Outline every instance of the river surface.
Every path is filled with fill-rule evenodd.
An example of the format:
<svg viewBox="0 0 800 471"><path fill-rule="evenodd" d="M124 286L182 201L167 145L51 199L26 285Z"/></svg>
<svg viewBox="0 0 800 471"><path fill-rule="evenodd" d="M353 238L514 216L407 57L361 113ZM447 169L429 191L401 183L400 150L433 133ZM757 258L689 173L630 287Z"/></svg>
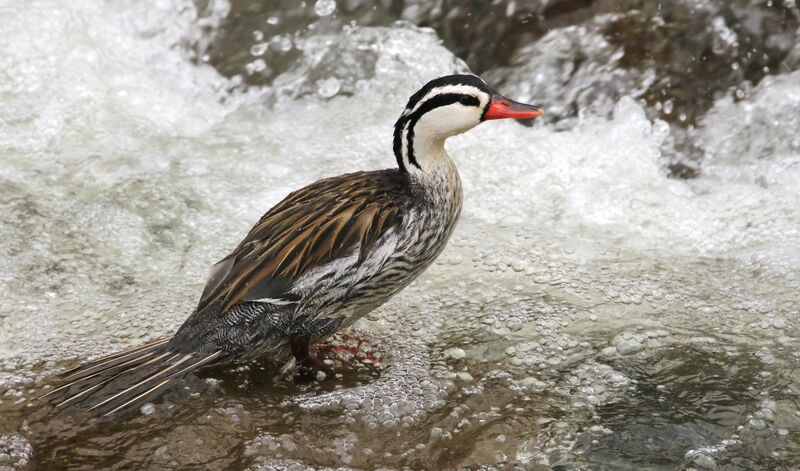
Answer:
<svg viewBox="0 0 800 471"><path fill-rule="evenodd" d="M70 0L0 0L0 470L178 469L237 470L332 469L787 470L800 468L800 74L797 6L791 1L414 1ZM350 330L381 363L319 384L296 384L271 361L200 371L160 400L121 420L101 421L50 413L37 399L58 372L92 358L170 334L192 312L210 266L230 251L262 213L290 191L327 175L392 166L391 129L409 95L434 76L472 70L505 95L543 105L549 114L531 127L513 122L490 122L447 142L465 183L463 217L446 251L419 280Z"/></svg>

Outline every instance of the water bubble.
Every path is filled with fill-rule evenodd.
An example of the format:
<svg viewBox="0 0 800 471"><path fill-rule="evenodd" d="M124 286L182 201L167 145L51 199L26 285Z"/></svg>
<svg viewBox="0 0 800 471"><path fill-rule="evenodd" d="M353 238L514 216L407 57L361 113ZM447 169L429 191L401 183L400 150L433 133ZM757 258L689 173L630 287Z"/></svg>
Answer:
<svg viewBox="0 0 800 471"><path fill-rule="evenodd" d="M287 35L281 36L274 38L272 42L276 44L279 50L283 52L289 52L293 47L293 42L291 37Z"/></svg>
<svg viewBox="0 0 800 471"><path fill-rule="evenodd" d="M466 372L459 372L455 375L458 380L459 380L463 382L472 382L474 379L470 373Z"/></svg>
<svg viewBox="0 0 800 471"><path fill-rule="evenodd" d="M712 20L712 30L714 34L712 41L712 51L718 55L727 55L734 54L738 46L738 39L736 33L726 25L725 19L721 17L717 17Z"/></svg>
<svg viewBox="0 0 800 471"><path fill-rule="evenodd" d="M340 83L338 79L334 77L317 81L318 94L324 98L330 98L334 96L339 92L340 88Z"/></svg>
<svg viewBox="0 0 800 471"><path fill-rule="evenodd" d="M458 360L463 359L467 356L464 350L460 348L451 348L446 351L445 354L446 355L451 358L454 359Z"/></svg>
<svg viewBox="0 0 800 471"><path fill-rule="evenodd" d="M617 352L621 355L629 355L634 354L640 351L644 348L643 342L646 341L646 337L641 335L635 334L628 332L623 332L614 338L613 343L615 346Z"/></svg>
<svg viewBox="0 0 800 471"><path fill-rule="evenodd" d="M264 42L261 42L254 45L250 48L250 54L254 56L260 56L264 54L267 50L268 48L268 44Z"/></svg>
<svg viewBox="0 0 800 471"><path fill-rule="evenodd" d="M23 470L28 469L27 466L33 456L33 449L30 443L20 435L13 434L11 435L0 435L0 469L18 470Z"/></svg>
<svg viewBox="0 0 800 471"><path fill-rule="evenodd" d="M550 385L536 378L532 377L528 377L520 380L520 385L532 392L537 392L546 390Z"/></svg>
<svg viewBox="0 0 800 471"><path fill-rule="evenodd" d="M264 60L259 58L247 64L245 67L246 72L251 75L266 70L267 66Z"/></svg>
<svg viewBox="0 0 800 471"><path fill-rule="evenodd" d="M703 454L698 454L692 458L693 464L697 466L702 469L716 469L717 465L716 461L710 456Z"/></svg>
<svg viewBox="0 0 800 471"><path fill-rule="evenodd" d="M323 17L331 15L336 9L336 4L335 0L317 0L314 6L314 11L319 17Z"/></svg>
<svg viewBox="0 0 800 471"><path fill-rule="evenodd" d="M715 338L704 336L695 336L688 339L688 343L693 346L699 348L711 346L715 345L717 342Z"/></svg>
<svg viewBox="0 0 800 471"><path fill-rule="evenodd" d="M765 346L764 346L755 353L755 356L763 363L768 365L774 363L776 359L773 353Z"/></svg>

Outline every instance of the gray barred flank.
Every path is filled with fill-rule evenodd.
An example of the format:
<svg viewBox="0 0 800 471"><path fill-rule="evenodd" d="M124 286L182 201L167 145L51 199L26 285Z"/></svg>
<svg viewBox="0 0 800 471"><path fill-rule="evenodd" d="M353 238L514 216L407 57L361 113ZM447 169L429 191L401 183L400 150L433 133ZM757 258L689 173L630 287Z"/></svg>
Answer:
<svg viewBox="0 0 800 471"><path fill-rule="evenodd" d="M412 227L401 227L397 232L399 239L397 243L399 250L395 250L383 262L374 275L368 278L358 278L353 270L344 270L333 277L337 285L348 287L339 295L327 288L321 288L305 293L303 304L315 307L305 312L296 312L295 322L297 326L314 325L313 319L317 319L321 316L334 319L346 312L355 318L346 319L348 324L379 306L410 283L430 265L445 247L459 216L462 197L461 186L456 174L454 179L433 180L437 185L425 189L424 195L418 196L429 202L417 205L415 217L405 218L405 223ZM305 335L316 334L300 326L298 331ZM369 257L364 263L371 263Z"/></svg>

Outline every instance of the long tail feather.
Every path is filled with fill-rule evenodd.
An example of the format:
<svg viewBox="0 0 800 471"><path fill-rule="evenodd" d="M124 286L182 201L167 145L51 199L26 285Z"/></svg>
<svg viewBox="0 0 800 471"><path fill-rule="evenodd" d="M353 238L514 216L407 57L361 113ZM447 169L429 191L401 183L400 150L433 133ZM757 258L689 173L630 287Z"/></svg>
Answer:
<svg viewBox="0 0 800 471"><path fill-rule="evenodd" d="M104 370L146 353L155 351L156 347L164 345L171 339L167 337L142 345L106 356L96 360L83 364L78 367L63 373L63 379L68 382L72 376L79 377L84 377L90 373Z"/></svg>
<svg viewBox="0 0 800 471"><path fill-rule="evenodd" d="M220 356L222 352L206 353L179 353L169 348L169 339L162 339L90 362L62 374L60 385L43 396L59 410L68 407L77 407L103 415L112 415L127 408L140 404L180 380L192 370L212 362Z"/></svg>

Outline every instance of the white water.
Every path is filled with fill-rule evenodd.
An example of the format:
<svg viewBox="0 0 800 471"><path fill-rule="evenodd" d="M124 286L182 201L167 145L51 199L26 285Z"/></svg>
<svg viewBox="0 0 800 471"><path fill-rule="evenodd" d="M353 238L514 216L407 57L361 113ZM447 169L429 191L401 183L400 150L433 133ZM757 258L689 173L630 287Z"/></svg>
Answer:
<svg viewBox="0 0 800 471"><path fill-rule="evenodd" d="M244 462L352 466L400 466L427 460L449 448L473 443L455 463L463 466L500 463L622 462L647 446L625 444L626 437L684 437L656 452L698 467L737 459L797 459L797 446L788 435L800 430L796 360L800 250L800 143L800 74L769 77L740 102L720 98L696 134L706 156L699 179L669 180L659 151L670 130L664 122L650 122L634 99L620 98L610 118L587 118L562 131L507 122L487 123L447 144L462 173L466 196L463 218L446 253L426 275L358 328L383 344L387 361L378 379L358 386L288 395L275 409L318 419L323 409L339 417L327 432L295 433L290 440L272 429L236 430L246 445ZM326 175L391 166L391 127L409 94L430 78L466 68L429 33L410 26L353 29L331 38L320 35L304 43L304 58L269 88L244 91L210 67L193 62L190 46L201 49L227 8L223 2L199 14L190 1L161 1L150 7L134 2L103 4L87 0L64 3L37 1L0 4L0 294L0 405L36 409L27 390L61 369L63 360L81 360L171 333L189 313L198 296L209 266L226 254L265 210L293 189ZM207 458L166 438L167 456L183 466ZM698 426L673 415L683 408L725 417L722 426L698 413ZM3 440L36 440L25 426L0 427ZM348 78L328 66L341 61L359 65ZM246 403L233 406L238 417L250 414ZM380 436L399 436L394 446ZM340 91L331 96L331 75Z"/></svg>

